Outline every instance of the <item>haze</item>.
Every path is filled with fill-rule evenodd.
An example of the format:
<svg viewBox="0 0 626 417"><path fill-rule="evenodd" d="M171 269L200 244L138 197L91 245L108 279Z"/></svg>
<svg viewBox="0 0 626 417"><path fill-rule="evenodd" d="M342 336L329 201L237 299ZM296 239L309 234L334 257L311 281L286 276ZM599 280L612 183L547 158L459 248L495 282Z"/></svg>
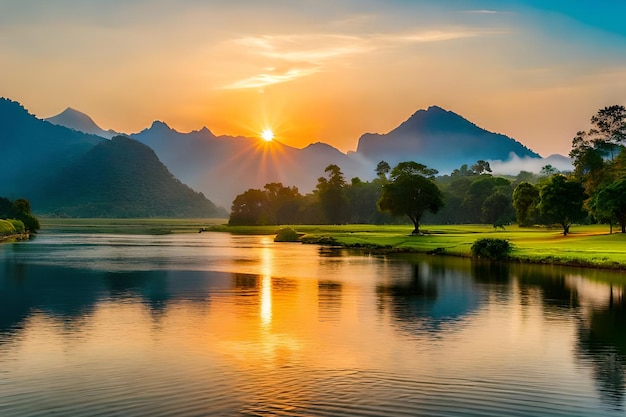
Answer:
<svg viewBox="0 0 626 417"><path fill-rule="evenodd" d="M620 1L545 1L362 1L205 1L87 0L31 1L0 0L0 52L3 62L0 95L26 103L30 111L42 118L51 116L70 106L90 114L102 128L135 133L158 119L183 132L207 126L216 134L259 136L264 129L272 129L277 140L298 148L319 140L345 151L355 150L359 136L366 132L386 133L421 108L436 104L461 114L482 127L513 137L544 156L554 153L568 154L575 131L587 129L589 117L601 106L626 103L626 27L621 20L626 14L626 4Z"/></svg>

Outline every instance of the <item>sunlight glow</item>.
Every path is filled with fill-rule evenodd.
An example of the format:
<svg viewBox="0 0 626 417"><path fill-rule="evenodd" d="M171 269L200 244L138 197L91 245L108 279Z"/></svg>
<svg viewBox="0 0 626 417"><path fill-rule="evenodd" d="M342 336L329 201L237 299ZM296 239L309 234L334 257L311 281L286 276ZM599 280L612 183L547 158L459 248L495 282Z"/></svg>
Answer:
<svg viewBox="0 0 626 417"><path fill-rule="evenodd" d="M261 133L261 137L267 142L269 142L273 140L274 138L274 134L272 130L270 129L266 129Z"/></svg>

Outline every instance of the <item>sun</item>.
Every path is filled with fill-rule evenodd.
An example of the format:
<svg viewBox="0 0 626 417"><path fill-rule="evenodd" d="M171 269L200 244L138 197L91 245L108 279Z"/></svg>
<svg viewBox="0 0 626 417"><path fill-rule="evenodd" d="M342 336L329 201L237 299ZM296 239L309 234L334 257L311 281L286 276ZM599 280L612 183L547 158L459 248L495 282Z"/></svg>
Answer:
<svg viewBox="0 0 626 417"><path fill-rule="evenodd" d="M274 138L274 134L272 130L270 129L265 129L261 134L262 139L268 142L272 141Z"/></svg>

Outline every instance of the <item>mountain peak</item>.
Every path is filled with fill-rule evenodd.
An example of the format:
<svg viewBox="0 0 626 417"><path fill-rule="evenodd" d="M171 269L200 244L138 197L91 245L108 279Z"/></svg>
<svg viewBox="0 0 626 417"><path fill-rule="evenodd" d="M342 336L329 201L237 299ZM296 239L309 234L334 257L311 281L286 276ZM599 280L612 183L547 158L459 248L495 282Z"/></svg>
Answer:
<svg viewBox="0 0 626 417"><path fill-rule="evenodd" d="M152 129L157 130L173 130L164 122L159 120L155 120L149 129L152 130Z"/></svg>
<svg viewBox="0 0 626 417"><path fill-rule="evenodd" d="M410 159L424 163L441 171L450 170L463 164L470 164L479 159L490 160L509 160L511 152L519 157L538 158L538 155L515 140L503 135L487 131L454 112L435 105L417 111L397 127L386 134L365 134L359 140L357 153L373 160L383 159L392 164Z"/></svg>
<svg viewBox="0 0 626 417"><path fill-rule="evenodd" d="M71 107L67 107L64 111L55 116L43 119L53 124L63 126L82 132L96 135L107 138L111 138L117 132L106 131L96 124L94 120L88 115Z"/></svg>

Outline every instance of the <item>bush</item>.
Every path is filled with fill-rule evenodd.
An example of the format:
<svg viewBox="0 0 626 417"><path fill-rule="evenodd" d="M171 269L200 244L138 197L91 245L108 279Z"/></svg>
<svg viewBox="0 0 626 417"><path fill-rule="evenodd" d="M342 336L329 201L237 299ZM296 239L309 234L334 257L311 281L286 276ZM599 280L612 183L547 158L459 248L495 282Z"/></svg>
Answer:
<svg viewBox="0 0 626 417"><path fill-rule="evenodd" d="M1 220L0 218L0 236L2 236L11 235L15 233L15 227L10 221L6 220Z"/></svg>
<svg viewBox="0 0 626 417"><path fill-rule="evenodd" d="M479 239L474 242L471 247L472 256L479 258L496 259L506 259L512 249L512 246L508 240L492 238L482 238L484 239Z"/></svg>
<svg viewBox="0 0 626 417"><path fill-rule="evenodd" d="M276 236L274 240L276 242L296 242L300 239L299 238L301 235L296 232L293 228L289 227L285 227L280 229L279 229Z"/></svg>
<svg viewBox="0 0 626 417"><path fill-rule="evenodd" d="M14 227L16 232L19 233L24 233L25 231L25 226L23 222L19 220L12 219L8 219L8 220Z"/></svg>

